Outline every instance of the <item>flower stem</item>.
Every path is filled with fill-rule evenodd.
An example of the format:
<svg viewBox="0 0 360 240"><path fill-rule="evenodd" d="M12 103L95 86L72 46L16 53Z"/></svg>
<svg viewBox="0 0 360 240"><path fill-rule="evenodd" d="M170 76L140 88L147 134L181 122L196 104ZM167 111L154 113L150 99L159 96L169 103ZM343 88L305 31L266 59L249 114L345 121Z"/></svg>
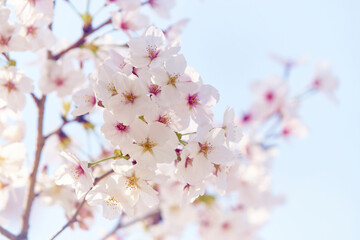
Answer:
<svg viewBox="0 0 360 240"><path fill-rule="evenodd" d="M121 152L121 155L116 155L111 157L105 158L95 162L89 163L88 166L90 168L102 162L113 159L122 158L126 159L127 161L130 157L127 155L123 155Z"/></svg>

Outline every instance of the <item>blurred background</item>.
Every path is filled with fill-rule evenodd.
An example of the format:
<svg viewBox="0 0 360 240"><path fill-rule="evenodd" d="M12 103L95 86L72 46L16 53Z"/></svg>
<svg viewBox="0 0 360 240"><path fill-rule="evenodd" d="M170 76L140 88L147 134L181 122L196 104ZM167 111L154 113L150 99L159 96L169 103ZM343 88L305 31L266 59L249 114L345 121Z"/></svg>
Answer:
<svg viewBox="0 0 360 240"><path fill-rule="evenodd" d="M250 83L257 79L263 79L272 74L282 75L283 71L282 66L268 57L270 52L294 59L307 56L307 63L294 68L289 77L293 95L299 93L312 77L314 68L318 61L326 60L332 64L334 73L339 77L340 85L337 94L338 103L330 102L325 96L318 94L305 99L300 110L300 116L309 129L309 136L303 140L293 139L280 145L280 155L274 162L272 171L274 192L286 194L286 201L284 205L276 209L261 234L263 239L270 240L288 239L295 240L307 240L324 239L331 240L346 239L353 240L360 239L360 186L360 43L360 29L358 24L360 20L360 2L355 0L313 0L291 1L281 0L251 1L237 0L221 1L207 0L202 2L190 1L180 3L173 16L186 14L191 20L182 37L182 50L191 65L199 71L205 81L211 83L220 91L221 97L218 108L218 119L221 119L221 110L227 105L234 107L239 114L248 107L251 98Z"/></svg>
<svg viewBox="0 0 360 240"><path fill-rule="evenodd" d="M271 75L283 75L283 66L269 57L269 53L275 53L286 58L295 59L306 57L307 62L294 68L290 74L291 94L295 96L311 81L316 64L324 59L332 64L334 73L339 77L340 85L337 94L337 102L331 101L321 94L311 95L304 100L300 110L300 116L309 129L309 135L305 140L291 139L280 144L280 155L276 158L272 167L274 193L286 195L286 202L276 209L261 233L263 240L276 240L285 239L298 240L337 239L360 240L360 186L360 45L360 30L358 26L360 21L360 0L306 0L298 1L276 0L229 0L225 1L207 0L202 1L186 0L177 0L177 5L172 11L172 20L164 20L152 15L155 24L165 29L168 25L184 18L191 19L182 35L182 52L190 65L200 73L204 81L216 87L220 93L220 101L215 110L216 119L221 120L225 106L232 106L239 116L248 109L252 99L252 94L249 87L252 81L263 79ZM57 36L66 36L71 43L80 36L82 23L65 2L58 0L54 19L60 23L54 26ZM60 208L37 214L31 220L47 219L43 225L33 224L29 239L46 239L66 221ZM98 239L99 232L87 233L67 230L57 239ZM57 114L47 129L52 129L59 124L58 109L49 109L48 116ZM85 1L74 1L74 4L82 12L85 8ZM33 143L35 136L30 130L25 139L29 144ZM116 222L98 220L106 228L111 228ZM95 26L108 16L105 11L95 22ZM32 116L35 109L27 107L24 116ZM97 9L103 1L92 1L92 8ZM183 239L193 239L193 232L189 231ZM29 118L27 125L33 126L35 119ZM38 72L33 72L32 78L36 79Z"/></svg>

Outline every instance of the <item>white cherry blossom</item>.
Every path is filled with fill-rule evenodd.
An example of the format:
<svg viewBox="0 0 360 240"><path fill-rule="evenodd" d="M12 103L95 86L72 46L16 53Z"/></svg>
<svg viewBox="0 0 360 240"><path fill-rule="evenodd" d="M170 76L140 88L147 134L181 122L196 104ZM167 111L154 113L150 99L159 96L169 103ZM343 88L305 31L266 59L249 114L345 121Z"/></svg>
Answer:
<svg viewBox="0 0 360 240"><path fill-rule="evenodd" d="M154 168L157 163L170 163L176 160L176 155L175 150L178 144L178 140L174 132L163 124L156 122L146 124L140 120L133 123L133 128L132 135L135 141L135 144L129 145L127 151L132 158L136 160L138 164L145 167Z"/></svg>
<svg viewBox="0 0 360 240"><path fill-rule="evenodd" d="M137 31L146 28L148 25L148 19L146 15L142 14L138 11L127 11L125 12L117 12L113 13L112 18L112 22L114 26L115 29L120 29L126 32L131 31Z"/></svg>
<svg viewBox="0 0 360 240"><path fill-rule="evenodd" d="M64 97L72 93L75 88L79 86L84 82L85 78L82 72L76 69L72 66L71 59L67 58L63 58L61 62L57 61L49 60L46 65L47 66L43 69L42 76L40 82L40 88L43 93L47 94L51 92L56 91L59 97Z"/></svg>
<svg viewBox="0 0 360 240"><path fill-rule="evenodd" d="M83 161L79 160L76 156L70 153L66 152L62 152L61 154L68 162L64 165L60 167L57 171L55 175L57 185L71 185L75 190L78 199L81 199L90 189L93 185L94 178L92 175L91 171L88 167L88 162Z"/></svg>
<svg viewBox="0 0 360 240"><path fill-rule="evenodd" d="M129 212L133 205L128 205L124 195L122 191L120 191L119 187L120 175L113 175L102 181L98 184L87 194L86 199L89 204L93 206L102 205L103 209L103 216L108 219L114 219L119 218L123 210L128 208Z"/></svg>
<svg viewBox="0 0 360 240"><path fill-rule="evenodd" d="M0 179L10 179L16 176L23 166L24 161L26 156L26 152L25 145L22 143L14 143L3 146L0 145Z"/></svg>
<svg viewBox="0 0 360 240"><path fill-rule="evenodd" d="M119 6L121 10L122 9L127 11L130 10L134 10L138 9L141 5L141 0L107 0L108 5L109 4L113 3Z"/></svg>
<svg viewBox="0 0 360 240"><path fill-rule="evenodd" d="M6 69L0 69L0 99L4 100L9 108L15 111L22 110L25 106L25 100L26 102L25 94L32 92L34 88L32 84L32 80L28 78L24 75L22 71L18 70L14 67L9 67Z"/></svg>
<svg viewBox="0 0 360 240"><path fill-rule="evenodd" d="M129 63L139 68L148 66L151 67L159 67L171 56L177 53L181 49L177 45L177 43L167 46L165 37L163 31L151 25L146 31L145 36L131 39L128 44L130 53L129 59Z"/></svg>
<svg viewBox="0 0 360 240"><path fill-rule="evenodd" d="M49 28L49 24L52 22L51 18L41 13L37 13L33 8L30 12L22 14L21 23L22 21L23 25L20 29L19 34L26 39L28 44L33 51L37 50L44 47L48 49L52 47L55 43L56 39L52 32Z"/></svg>
<svg viewBox="0 0 360 240"><path fill-rule="evenodd" d="M72 113L74 116L78 116L83 115L87 113L91 113L95 108L97 102L94 91L92 86L88 86L87 88L82 89L75 92L72 97L74 102L76 105L76 109L73 110Z"/></svg>
<svg viewBox="0 0 360 240"><path fill-rule="evenodd" d="M107 107L113 112L117 119L121 121L130 121L139 116L146 115L151 108L151 103L149 98L147 95L145 87L133 74L129 77L123 74L119 73L112 77L116 79L114 83L115 90L117 94L111 97L107 103Z"/></svg>
<svg viewBox="0 0 360 240"><path fill-rule="evenodd" d="M27 49L28 47L26 40L21 36L20 36L18 32L19 32L20 26L18 25L8 23L8 19L10 14L10 9L4 7L0 7L0 53L4 52L15 51L23 51Z"/></svg>
<svg viewBox="0 0 360 240"><path fill-rule="evenodd" d="M164 18L170 18L170 11L175 5L175 1L173 0L150 0L148 1L152 9L160 16Z"/></svg>

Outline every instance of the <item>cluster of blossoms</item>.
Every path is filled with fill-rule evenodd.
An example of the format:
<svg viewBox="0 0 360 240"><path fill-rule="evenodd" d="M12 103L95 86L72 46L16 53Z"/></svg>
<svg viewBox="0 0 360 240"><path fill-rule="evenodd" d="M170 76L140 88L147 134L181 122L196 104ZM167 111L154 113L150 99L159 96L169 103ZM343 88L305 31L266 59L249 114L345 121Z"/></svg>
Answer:
<svg viewBox="0 0 360 240"><path fill-rule="evenodd" d="M36 198L49 205L60 205L64 210L69 222L60 232L76 221L81 229L89 229L100 206L103 217L110 219L120 219L120 224L106 238L122 239L115 230L129 223L143 221L146 226L146 232L158 240L181 236L185 229L197 223L200 237L204 239L258 239L258 229L268 220L272 208L282 202L282 197L272 194L269 164L276 153L274 143L275 139L305 136L307 131L296 112L303 97L309 92L322 91L332 98L338 83L327 64L322 64L317 68L312 81L301 95L291 97L287 77L271 77L253 85L255 97L250 109L241 116L236 116L232 107L225 110L222 124L214 121L213 108L219 100L219 92L212 86L205 84L199 74L187 64L185 57L180 52L179 35L188 20L183 20L164 30L149 24L148 16L140 12L140 7L147 5L160 16L167 18L175 2L167 0L107 0L104 6L112 5L119 7L100 28L93 28L91 15L87 12L81 15L84 22L83 35L74 45L65 46L58 44L51 28L54 4L51 0L26 1L22 0L10 0L6 3L12 5L18 21L12 24L10 20L11 9L0 4L0 52L6 60L6 66L0 68L0 135L3 140L0 146L0 211L9 209L10 193L13 189L29 185L20 236L26 236L32 201ZM34 99L39 112L38 139L34 166L30 174L25 165L26 149L23 140L25 128L20 112L25 108L26 94ZM81 141L64 130L69 123L79 123L89 132L101 131L96 134L102 152L85 160L79 156L84 151L76 141ZM71 98L71 102L63 104L62 124L54 131L43 136L43 123L46 96L53 93L63 100ZM41 77L34 87L32 80L24 75L9 54L15 51L31 51L40 56ZM109 39L108 34L91 39L87 37L102 27L110 25L128 39L125 44L119 45L118 41ZM294 61L282 61L287 72L294 66ZM95 70L87 71L83 65L88 62L94 62ZM36 96L34 89L41 91L41 97ZM100 118L101 124L95 124L94 118ZM41 169L41 175L36 177L37 169ZM120 48L108 47L117 44ZM4 223L5 219L0 218L0 223ZM70 110L73 117L68 117Z"/></svg>

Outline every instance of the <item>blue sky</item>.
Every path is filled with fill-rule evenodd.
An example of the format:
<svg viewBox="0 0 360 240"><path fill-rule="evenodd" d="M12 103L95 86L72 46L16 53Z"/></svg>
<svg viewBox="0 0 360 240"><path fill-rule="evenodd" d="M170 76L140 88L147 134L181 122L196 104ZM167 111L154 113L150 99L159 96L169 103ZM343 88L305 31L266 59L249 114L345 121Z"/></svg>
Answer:
<svg viewBox="0 0 360 240"><path fill-rule="evenodd" d="M304 140L293 139L280 144L280 155L274 162L272 169L274 191L286 195L287 200L284 205L275 210L269 222L260 233L264 240L290 239L295 240L315 240L319 239L336 240L340 239L355 240L360 239L360 206L360 190L359 185L360 153L360 29L357 25L360 21L360 2L355 0L307 0L297 1L275 0L230 0L224 1L206 0L202 1L188 0L178 0L177 6L172 12L172 22L185 17L192 19L182 35L182 52L190 65L200 73L204 81L213 85L220 91L221 99L216 109L216 118L220 120L226 105L232 106L238 114L247 109L251 100L249 86L252 81L274 74L282 75L282 67L270 59L268 53L272 52L292 58L308 56L309 62L291 71L290 81L293 94L299 93L310 80L316 63L321 60L326 60L332 63L333 69L340 81L340 87L337 93L338 103L334 104L322 95L315 95L305 99L300 110L302 118L309 128L311 134ZM77 39L78 32L66 32L69 28L74 29L80 28L80 23L77 19L69 18L71 9L58 5L66 11L57 17L64 19L63 26L58 28L59 34L69 36L71 41ZM54 223L48 226L49 232L34 225L33 235L46 238L64 222L63 218L53 219ZM33 218L34 222L41 217L49 218L54 213L62 217L61 211L56 209ZM156 22L162 27L169 25L167 21L156 18ZM58 239L68 239L72 232L66 232ZM88 235L79 233L79 237ZM28 139L34 137L29 133Z"/></svg>
<svg viewBox="0 0 360 240"><path fill-rule="evenodd" d="M247 108L251 95L248 87L251 81L264 78L273 74L282 75L282 68L268 57L269 51L293 58L309 56L308 63L295 69L291 74L290 81L293 87L293 93L299 92L309 81L313 73L314 65L321 60L326 60L332 63L333 69L340 81L340 87L337 93L338 104L333 104L321 95L312 96L305 100L300 110L303 121L308 125L310 133L308 138L301 141L294 139L280 145L280 156L275 160L272 171L275 192L286 194L287 202L276 210L262 232L263 239L270 240L284 239L301 240L325 239L329 240L346 239L352 240L360 239L360 209L358 204L360 199L359 177L360 163L360 91L360 31L357 25L360 21L360 1L318 0L288 1L284 0L250 1L208 1L201 3L183 3L185 10L177 10L178 13L185 13L190 16L191 21L183 36L182 50L192 66L200 72L205 81L211 83L219 89L221 96L218 113L227 105L233 106L239 113Z"/></svg>

